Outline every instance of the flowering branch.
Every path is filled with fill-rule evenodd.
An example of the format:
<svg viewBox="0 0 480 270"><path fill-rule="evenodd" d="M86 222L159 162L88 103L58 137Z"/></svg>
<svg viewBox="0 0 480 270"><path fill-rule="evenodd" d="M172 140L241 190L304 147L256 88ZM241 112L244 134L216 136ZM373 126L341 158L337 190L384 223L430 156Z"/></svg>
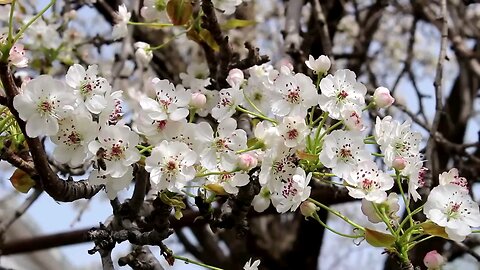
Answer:
<svg viewBox="0 0 480 270"><path fill-rule="evenodd" d="M66 181L59 179L57 175L53 172L48 161L45 151L41 142L38 138L31 138L25 135L25 139L28 145L39 179L41 187L55 200L68 202L83 198L91 198L103 188L100 186L92 186L86 180L78 181ZM0 65L0 78L4 86L7 98L7 105L17 121L23 133L26 134L25 127L25 123L19 116L17 111L13 106L13 99L19 92L7 63L2 62Z"/></svg>

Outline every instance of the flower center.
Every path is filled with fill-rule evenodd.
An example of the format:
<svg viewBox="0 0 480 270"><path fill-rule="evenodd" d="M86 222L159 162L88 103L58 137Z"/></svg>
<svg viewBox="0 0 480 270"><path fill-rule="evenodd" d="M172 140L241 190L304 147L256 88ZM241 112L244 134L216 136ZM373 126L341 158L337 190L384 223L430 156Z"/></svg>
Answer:
<svg viewBox="0 0 480 270"><path fill-rule="evenodd" d="M166 169L171 172L176 170L177 168L177 163L173 160L171 160L167 162Z"/></svg>
<svg viewBox="0 0 480 270"><path fill-rule="evenodd" d="M217 151L221 152L224 151L229 150L226 139L218 138L214 143L214 147L215 147Z"/></svg>
<svg viewBox="0 0 480 270"><path fill-rule="evenodd" d="M52 114L54 109L54 102L48 101L49 100L45 100L38 104L38 108L37 108L39 112L43 115L44 114Z"/></svg>
<svg viewBox="0 0 480 270"><path fill-rule="evenodd" d="M348 95L348 94L345 90L341 90L339 94L337 95L337 99L340 100L344 100Z"/></svg>
<svg viewBox="0 0 480 270"><path fill-rule="evenodd" d="M232 104L231 100L226 98L222 98L220 102L220 105L224 107L231 106L232 106Z"/></svg>
<svg viewBox="0 0 480 270"><path fill-rule="evenodd" d="M293 104L297 104L300 103L301 100L300 95L298 87L297 89L295 89L288 91L287 98L286 96L287 101Z"/></svg>
<svg viewBox="0 0 480 270"><path fill-rule="evenodd" d="M111 158L115 159L116 160L122 159L124 156L124 151L123 147L119 144L113 144L111 148L111 150L110 154Z"/></svg>
<svg viewBox="0 0 480 270"><path fill-rule="evenodd" d="M66 137L68 138L68 142L73 145L76 145L80 143L81 142L81 138L79 134L77 132L73 131Z"/></svg>
<svg viewBox="0 0 480 270"><path fill-rule="evenodd" d="M287 136L289 140L293 140L297 138L298 136L298 131L295 129L291 129L293 130L289 130L287 133Z"/></svg>
<svg viewBox="0 0 480 270"><path fill-rule="evenodd" d="M92 92L93 91L93 87L91 83L87 82L85 82L81 85L80 89L80 93L81 91L82 96L86 96Z"/></svg>
<svg viewBox="0 0 480 270"><path fill-rule="evenodd" d="M353 156L352 155L352 154L350 149L342 148L341 150L340 148L339 155L341 159L347 159Z"/></svg>
<svg viewBox="0 0 480 270"><path fill-rule="evenodd" d="M367 191L370 191L373 187L375 184L376 183L372 180L365 178L362 182L362 188Z"/></svg>
<svg viewBox="0 0 480 270"><path fill-rule="evenodd" d="M462 204L463 203L454 202L450 202L450 204L448 208L447 209L447 221L449 221L451 219L456 219L459 217L460 213L460 208Z"/></svg>

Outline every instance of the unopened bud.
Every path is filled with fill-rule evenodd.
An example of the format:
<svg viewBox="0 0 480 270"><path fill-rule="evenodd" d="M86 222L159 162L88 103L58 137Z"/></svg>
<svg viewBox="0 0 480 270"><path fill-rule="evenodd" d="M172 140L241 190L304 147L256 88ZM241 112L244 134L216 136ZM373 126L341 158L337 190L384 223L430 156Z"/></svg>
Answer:
<svg viewBox="0 0 480 270"><path fill-rule="evenodd" d="M397 170L402 170L406 167L407 163L405 159L402 157L397 157L393 160L392 165L392 167Z"/></svg>
<svg viewBox="0 0 480 270"><path fill-rule="evenodd" d="M192 94L192 98L190 102L190 105L195 108L200 109L204 107L207 101L207 99L205 95L202 93L198 92Z"/></svg>
<svg viewBox="0 0 480 270"><path fill-rule="evenodd" d="M391 95L389 90L387 88L383 87L378 87L375 91L373 97L375 103L378 108L386 108L393 104L393 103L395 100Z"/></svg>
<svg viewBox="0 0 480 270"><path fill-rule="evenodd" d="M426 267L430 270L439 270L441 266L445 263L445 261L444 257L435 250L432 250L426 254L423 261Z"/></svg>
<svg viewBox="0 0 480 270"><path fill-rule="evenodd" d="M314 59L314 57L310 55L308 61L304 61L307 66L307 67L314 71L317 74L322 75L326 73L330 68L331 67L331 63L330 59L326 56L325 55L321 55L318 59Z"/></svg>
<svg viewBox="0 0 480 270"><path fill-rule="evenodd" d="M248 153L244 153L239 156L239 160L238 164L239 168L245 171L248 171L257 166L258 162L257 158L253 155Z"/></svg>
<svg viewBox="0 0 480 270"><path fill-rule="evenodd" d="M305 201L300 204L300 210L301 214L307 218L309 217L313 217L313 215L320 209L314 203L307 201Z"/></svg>
<svg viewBox="0 0 480 270"><path fill-rule="evenodd" d="M244 79L244 75L242 71L239 69L236 68L229 71L229 73L228 78L227 76L226 80L229 84L229 85L233 87L240 86Z"/></svg>

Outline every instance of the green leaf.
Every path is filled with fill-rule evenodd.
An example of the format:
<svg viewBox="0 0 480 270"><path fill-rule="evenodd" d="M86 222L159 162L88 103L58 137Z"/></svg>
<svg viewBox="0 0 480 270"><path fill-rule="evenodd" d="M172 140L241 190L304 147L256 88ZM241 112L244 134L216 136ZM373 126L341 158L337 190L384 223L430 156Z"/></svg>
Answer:
<svg viewBox="0 0 480 270"><path fill-rule="evenodd" d="M432 222L429 222L421 224L422 230L423 228L424 233L435 236L438 236L447 239L449 239L448 235L445 231L445 228L438 225Z"/></svg>
<svg viewBox="0 0 480 270"><path fill-rule="evenodd" d="M395 237L390 234L383 233L378 231L365 228L365 238L367 242L371 245L375 247L389 247L393 245L395 241Z"/></svg>
<svg viewBox="0 0 480 270"><path fill-rule="evenodd" d="M240 28L255 25L256 23L256 22L252 20L233 19L231 19L222 25L221 26L222 30L228 30L236 28Z"/></svg>

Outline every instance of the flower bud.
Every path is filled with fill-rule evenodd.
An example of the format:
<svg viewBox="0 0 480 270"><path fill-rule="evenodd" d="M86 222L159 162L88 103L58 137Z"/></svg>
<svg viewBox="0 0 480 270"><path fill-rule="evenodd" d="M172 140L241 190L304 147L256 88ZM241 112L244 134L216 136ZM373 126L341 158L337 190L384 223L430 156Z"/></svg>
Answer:
<svg viewBox="0 0 480 270"><path fill-rule="evenodd" d="M226 80L229 84L229 85L233 87L240 86L244 79L244 75L242 70L236 68L229 71L229 73L228 78L227 76Z"/></svg>
<svg viewBox="0 0 480 270"><path fill-rule="evenodd" d="M207 99L205 95L202 93L198 92L192 94L192 98L190 102L190 105L195 108L200 109L204 107L207 101Z"/></svg>
<svg viewBox="0 0 480 270"><path fill-rule="evenodd" d="M315 72L315 73L321 75L325 74L329 70L331 66L331 62L329 58L325 55L321 55L318 59L314 59L314 57L310 55L308 61L305 61L306 66Z"/></svg>
<svg viewBox="0 0 480 270"><path fill-rule="evenodd" d="M313 215L320 209L313 203L308 201L304 201L300 204L300 208L301 214L307 218L309 217L313 217Z"/></svg>
<svg viewBox="0 0 480 270"><path fill-rule="evenodd" d="M383 87L378 87L375 91L373 97L373 99L375 103L378 108L386 108L393 104L393 102L396 100L390 95L390 91L387 88Z"/></svg>
<svg viewBox="0 0 480 270"><path fill-rule="evenodd" d="M239 155L239 160L238 164L239 168L245 171L248 171L253 168L257 166L258 162L257 158L252 154L246 153Z"/></svg>
<svg viewBox="0 0 480 270"><path fill-rule="evenodd" d="M405 159L402 157L396 157L392 162L392 167L397 170L402 170L406 167L407 163Z"/></svg>
<svg viewBox="0 0 480 270"><path fill-rule="evenodd" d="M136 47L135 55L138 61L142 63L144 65L148 65L151 60L152 60L153 56L153 54L151 50L150 51L150 46L148 43L142 42L136 42L134 45L135 49Z"/></svg>
<svg viewBox="0 0 480 270"><path fill-rule="evenodd" d="M432 250L426 254L423 261L426 267L430 270L438 270L445 262L445 261L444 257L435 250Z"/></svg>

